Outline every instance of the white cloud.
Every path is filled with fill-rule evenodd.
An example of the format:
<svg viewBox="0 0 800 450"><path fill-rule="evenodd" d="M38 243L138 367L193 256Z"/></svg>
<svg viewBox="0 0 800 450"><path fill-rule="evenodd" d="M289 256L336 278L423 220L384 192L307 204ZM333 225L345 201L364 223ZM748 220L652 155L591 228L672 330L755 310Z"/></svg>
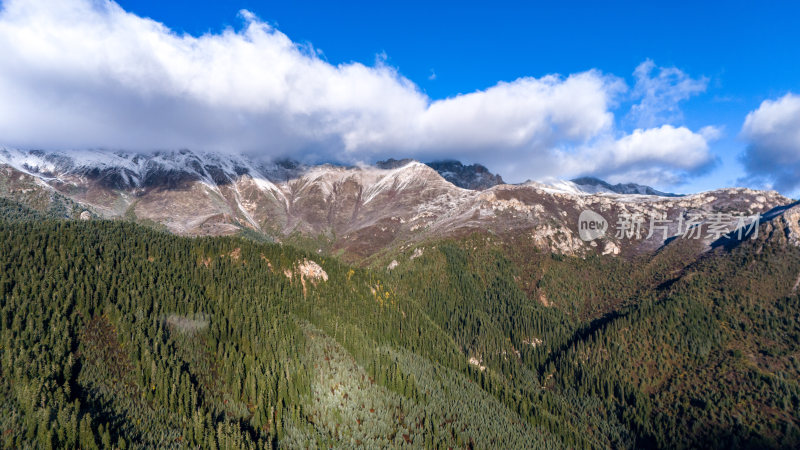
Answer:
<svg viewBox="0 0 800 450"><path fill-rule="evenodd" d="M682 113L679 107L679 103L705 91L709 80L704 77L693 79L680 69L673 67L657 67L653 61L648 59L640 64L634 71L636 82L632 94L633 98L642 100L631 108L630 117L634 120L638 127L652 127L664 123L674 124L682 120ZM653 76L654 69L658 73Z"/></svg>
<svg viewBox="0 0 800 450"><path fill-rule="evenodd" d="M561 156L561 165L573 172L582 172L603 177L613 182L631 181L646 184L665 186L680 184L685 181L686 176L703 172L712 166L716 161L710 153L707 138L684 127L674 127L669 124L656 128L635 130L631 133L618 139L609 139L595 143L592 147L584 148L575 153L563 152Z"/></svg>
<svg viewBox="0 0 800 450"><path fill-rule="evenodd" d="M742 157L742 161L748 174L748 181L760 183L765 186L791 192L800 190L800 96L790 93L776 100L765 100L758 108L747 115L742 130L742 137L749 143Z"/></svg>
<svg viewBox="0 0 800 450"><path fill-rule="evenodd" d="M109 0L5 0L0 17L0 145L46 149L99 148L145 150L184 148L354 162L391 156L423 159L454 158L485 163L511 180L594 172L623 177L627 171L662 173L664 179L678 180L708 163L707 135L683 128L660 127L638 130L627 136L615 129L613 107L626 86L617 78L594 70L567 76L552 75L501 82L488 89L433 101L379 55L373 67L357 63L333 65L319 58L317 48L298 44L245 10L241 13L245 28L200 36L179 35L158 22L132 15ZM689 92L697 91L697 83L675 69L662 69L656 78L648 78L653 64L647 61L635 90L642 90L644 110L675 113L675 105Z"/></svg>
<svg viewBox="0 0 800 450"><path fill-rule="evenodd" d="M722 138L724 134L724 128L720 127L712 126L705 126L699 130L699 133L706 141L711 142L716 141Z"/></svg>

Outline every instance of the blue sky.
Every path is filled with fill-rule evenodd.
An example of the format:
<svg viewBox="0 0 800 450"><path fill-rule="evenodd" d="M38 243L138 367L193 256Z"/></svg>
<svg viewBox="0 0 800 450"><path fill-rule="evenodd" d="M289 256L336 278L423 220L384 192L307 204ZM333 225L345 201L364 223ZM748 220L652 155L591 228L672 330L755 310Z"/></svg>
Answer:
<svg viewBox="0 0 800 450"><path fill-rule="evenodd" d="M408 80L430 106L441 100L490 90L499 83L527 77L540 80L550 74L560 74L562 81L575 74L593 73L599 77L614 77L618 83L602 81L607 98L598 100L613 117L609 124L594 116L596 127L579 136L526 137L527 151L536 153L529 168L514 165L528 155L507 151L508 157L500 158L492 150L492 142L506 142L499 138L460 157L467 162L481 162L511 178L543 177L531 168L548 166L555 177L576 175L581 161L606 151L615 162L589 169L616 182L628 178L683 192L743 184L755 187L777 187L789 195L798 192L792 176L800 173L800 145L792 134L794 95L800 93L800 2L630 2L626 1L548 2L539 4L524 2L316 2L229 0L219 2L118 0L119 7L131 16L146 17L162 23L172 35L220 36L230 29L242 35L254 20L280 32L295 44L313 46L315 57L336 68L358 62L368 68L389 67L402 79ZM677 80L700 83L701 87L664 107L664 95L651 100L667 109L657 113L647 125L632 115L631 108L644 102L645 95L636 95L637 81L633 71L647 61L652 61L651 83L662 70L678 70ZM351 151L350 130L340 132L349 156L369 162L382 156L459 157L458 152L441 143L450 138L421 139L415 146L392 146L391 139L374 141L384 150L370 153ZM675 142L696 144L693 150L674 150L674 158L693 161L685 164L669 163L670 149L649 156L629 138L637 128L656 129L665 125L685 129L687 135ZM285 146L293 152L324 158L328 138ZM781 177L772 176L766 160L758 154L774 154L792 169ZM788 106L763 111L743 136L744 118L761 107L788 98ZM764 131L780 111L782 128ZM544 145L552 152L538 163ZM98 146L113 146L114 139L98 142ZM643 153L637 160L630 159L630 153ZM665 140L673 131L661 129ZM11 144L26 144L24 136ZM508 148L525 147L512 142ZM42 12L25 12L31 17Z"/></svg>
<svg viewBox="0 0 800 450"><path fill-rule="evenodd" d="M747 114L764 100L800 90L800 2L742 1L679 2L617 1L548 2L408 1L399 2L229 1L220 2L125 0L118 2L130 11L162 21L174 29L193 34L216 32L225 27L242 27L236 13L246 8L277 27L297 42L309 42L323 51L326 59L335 64L356 60L371 65L378 53L385 53L388 62L421 87L433 98L443 98L490 87L501 80L510 81L520 77L575 73L595 68L625 78L632 83L633 68L648 58L660 65L677 67L691 75L709 77L708 91L681 104L686 124L696 129L710 124L723 127L723 136L711 147L721 164L707 176L695 178L680 188L689 191L735 185L744 174L737 159L744 145L737 136Z"/></svg>
<svg viewBox="0 0 800 450"><path fill-rule="evenodd" d="M693 75L702 74L713 79L711 97L735 98L752 106L766 98L797 89L800 78L800 3L779 1L665 2L622 1L544 2L485 2L463 1L343 2L226 0L221 2L120 0L125 9L163 22L174 29L196 35L242 25L237 12L246 8L281 30L297 42L310 42L322 50L332 64L354 60L371 64L377 53L385 52L390 63L436 98L487 88L499 81L555 73L570 74L593 68L628 77L639 63L649 58L664 66L675 66ZM437 80L427 80L432 69L437 73ZM704 108L698 112L715 112L720 108Z"/></svg>

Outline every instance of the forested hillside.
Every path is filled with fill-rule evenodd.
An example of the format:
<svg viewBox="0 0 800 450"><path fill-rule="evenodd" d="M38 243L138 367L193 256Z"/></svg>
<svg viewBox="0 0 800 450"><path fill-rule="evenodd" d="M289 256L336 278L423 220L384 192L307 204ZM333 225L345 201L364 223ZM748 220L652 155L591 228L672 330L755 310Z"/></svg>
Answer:
<svg viewBox="0 0 800 450"><path fill-rule="evenodd" d="M58 221L10 202L3 202L0 224L0 437L5 448L111 448L181 447L222 448L374 447L483 448L788 447L800 445L800 295L792 288L800 270L800 250L765 237L730 250L715 250L697 260L691 242L676 241L658 253L635 260L607 257L576 258L496 245L484 234L430 243L397 256L403 262L391 272L346 266L337 260L283 246L240 238L182 238L122 221Z"/></svg>

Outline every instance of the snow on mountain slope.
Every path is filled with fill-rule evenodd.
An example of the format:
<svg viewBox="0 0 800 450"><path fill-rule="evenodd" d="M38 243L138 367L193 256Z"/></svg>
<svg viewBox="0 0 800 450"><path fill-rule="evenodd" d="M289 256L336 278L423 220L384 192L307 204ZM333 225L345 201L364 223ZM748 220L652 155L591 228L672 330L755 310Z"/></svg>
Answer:
<svg viewBox="0 0 800 450"><path fill-rule="evenodd" d="M789 201L775 192L729 189L678 197L658 195L646 190L611 192L601 183L590 184L562 181L516 185L498 184L479 191L455 187L430 166L414 161L396 161L392 165L347 167L328 165L310 166L288 161L261 162L242 156L199 153L187 151L146 154L94 151L50 153L0 149L0 188L22 173L42 185L86 206L107 218L117 217L161 223L174 233L193 235L231 234L247 228L279 240L303 238L324 243L325 249L361 260L389 248L407 248L425 240L477 232L491 232L500 239L525 240L533 245L566 254L608 253L627 254L653 250L663 245L664 239L633 241L616 237L610 232L599 240L587 243L578 238L578 217L585 208L598 212L613 226L625 215L661 213L676 218L699 212L707 214L735 211L751 214L766 211ZM670 236L680 231L673 227ZM24 189L34 189L29 182Z"/></svg>
<svg viewBox="0 0 800 450"><path fill-rule="evenodd" d="M600 192L624 194L652 195L666 197L675 197L679 195L659 191L651 187L632 183L620 183L613 185L597 178L591 177L584 177L574 179L568 182L584 192L591 193L602 193Z"/></svg>
<svg viewBox="0 0 800 450"><path fill-rule="evenodd" d="M579 195L611 194L624 195L640 195L664 197L678 197L681 195L670 193L662 192L647 186L631 183L622 183L614 185L593 177L584 177L571 180L549 179L538 182L534 181L530 181L525 184L551 190L553 192L561 192Z"/></svg>
<svg viewBox="0 0 800 450"><path fill-rule="evenodd" d="M465 165L458 161L439 161L426 163L427 165L434 169L444 178L457 186L468 189L479 190L484 190L500 184L505 184L501 176L492 173L485 167L479 164Z"/></svg>

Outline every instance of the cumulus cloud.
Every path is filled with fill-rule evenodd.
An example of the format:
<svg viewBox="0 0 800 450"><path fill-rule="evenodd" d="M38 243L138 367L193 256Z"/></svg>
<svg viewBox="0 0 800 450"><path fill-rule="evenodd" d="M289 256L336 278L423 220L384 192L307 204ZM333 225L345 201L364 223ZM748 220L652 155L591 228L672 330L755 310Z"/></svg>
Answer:
<svg viewBox="0 0 800 450"><path fill-rule="evenodd" d="M741 159L748 174L745 180L787 192L798 192L800 188L800 96L790 93L776 100L765 100L758 108L747 115L742 130L742 137L749 143Z"/></svg>
<svg viewBox="0 0 800 450"><path fill-rule="evenodd" d="M640 64L634 71L636 82L632 93L632 97L641 101L630 109L630 117L640 127L652 127L664 123L673 124L682 120L682 114L679 103L705 91L709 80L704 77L692 78L680 69L673 67L657 67L653 61L648 59Z"/></svg>
<svg viewBox="0 0 800 450"><path fill-rule="evenodd" d="M682 127L649 125L626 135L616 129L613 109L626 86L619 78L595 70L564 76L525 77L486 89L439 100L433 100L379 56L371 67L357 62L335 65L325 62L313 46L295 44L290 38L245 10L241 14L243 28L198 36L178 34L158 22L132 15L110 0L4 0L0 14L0 144L17 147L54 149L101 148L144 151L182 148L345 162L368 161L390 156L423 159L455 158L485 163L512 180L581 174L591 170L614 177L630 173L660 173L660 180L678 181L709 163L708 136ZM636 71L643 74L633 91L641 92L643 111L675 114L676 104L701 83L674 69L660 69L656 77L649 76L655 66L648 61Z"/></svg>
<svg viewBox="0 0 800 450"><path fill-rule="evenodd" d="M683 183L687 175L700 174L712 167L717 160L709 153L708 139L701 134L693 132L685 127L674 127L670 125L664 125L658 128L638 129L618 139L607 139L596 143L590 147L581 148L577 153L564 152L560 153L560 164L571 172L580 172L593 174L614 182L632 181L646 184L665 185L675 185Z"/></svg>

